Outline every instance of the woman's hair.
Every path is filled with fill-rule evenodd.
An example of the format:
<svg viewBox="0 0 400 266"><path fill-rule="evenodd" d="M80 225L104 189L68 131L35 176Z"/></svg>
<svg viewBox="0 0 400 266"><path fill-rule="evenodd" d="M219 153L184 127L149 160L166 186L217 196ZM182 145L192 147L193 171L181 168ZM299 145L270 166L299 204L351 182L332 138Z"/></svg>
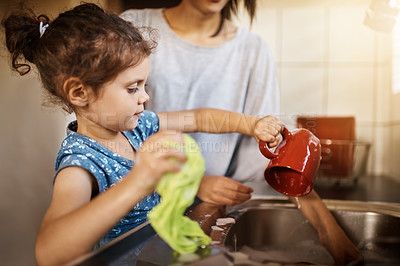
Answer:
<svg viewBox="0 0 400 266"><path fill-rule="evenodd" d="M256 13L256 0L234 0L230 0L224 8L223 7L222 13L223 17L227 19L231 19L233 13L233 15L237 15L238 9L238 3L239 1L243 1L244 2L244 6L247 11L250 18L250 22L252 23L255 17Z"/></svg>
<svg viewBox="0 0 400 266"><path fill-rule="evenodd" d="M252 24L256 14L256 0L230 0L224 8L222 9L221 14L222 14L221 21L219 27L216 32L213 36L217 36L220 32L222 30L223 24L225 19L231 19L232 15L237 15L239 1L243 1L244 2L244 6L247 11L250 18L250 24Z"/></svg>
<svg viewBox="0 0 400 266"><path fill-rule="evenodd" d="M96 95L101 85L111 81L122 71L139 63L150 54L156 43L151 37L153 31L148 28L137 29L133 25L116 15L107 13L95 4L85 3L59 15L53 22L45 15L36 16L32 10L21 7L9 15L2 21L2 25L5 29L6 45L11 55L11 67L21 75L27 74L31 69L30 62L37 67L44 87L50 94L50 103L59 104L69 113L73 111L73 106L67 101L63 86L65 81L71 77L79 78L82 83L92 88ZM40 30L44 25L48 25L41 37ZM142 34L145 29L150 37L145 39Z"/></svg>
<svg viewBox="0 0 400 266"><path fill-rule="evenodd" d="M216 37L221 31L222 30L225 19L231 20L232 16L233 15L237 15L238 12L239 2L243 2L244 3L244 7L247 11L248 14L250 18L250 24L252 24L256 14L256 1L258 0L230 0L222 10L221 13L222 14L221 19L219 26L217 30L212 36L212 37ZM182 0L169 0L167 5L163 5L164 7L166 6L170 7L175 6L180 4ZM148 6L144 3L142 7Z"/></svg>

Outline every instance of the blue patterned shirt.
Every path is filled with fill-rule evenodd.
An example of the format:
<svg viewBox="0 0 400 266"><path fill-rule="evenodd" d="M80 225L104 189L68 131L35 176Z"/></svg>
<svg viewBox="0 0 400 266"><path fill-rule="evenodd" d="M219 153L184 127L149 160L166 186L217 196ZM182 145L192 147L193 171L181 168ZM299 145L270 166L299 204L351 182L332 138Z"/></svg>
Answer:
<svg viewBox="0 0 400 266"><path fill-rule="evenodd" d="M70 123L67 129L67 136L62 143L62 145L57 157L55 167L55 178L59 171L70 166L76 166L81 167L87 170L93 175L97 182L100 194L111 187L129 173L134 163L134 162L115 153L91 138L76 132L77 128L77 121ZM97 246L100 246L119 236L146 221L148 212L156 205L160 202L160 197L156 192L146 197L133 208L111 231L107 233ZM144 111L139 118L137 127L132 130L122 132L134 149L138 150L141 146L144 140L159 130L159 119L155 112L148 111Z"/></svg>

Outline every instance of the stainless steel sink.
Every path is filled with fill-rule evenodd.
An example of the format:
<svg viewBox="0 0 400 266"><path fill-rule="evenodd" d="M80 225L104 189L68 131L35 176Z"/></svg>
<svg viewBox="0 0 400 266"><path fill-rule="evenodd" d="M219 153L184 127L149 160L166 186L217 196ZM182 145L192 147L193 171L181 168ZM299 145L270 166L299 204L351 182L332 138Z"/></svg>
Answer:
<svg viewBox="0 0 400 266"><path fill-rule="evenodd" d="M219 241L215 241L212 245L193 254L183 256L175 253L156 233L148 222L134 229L117 239L97 250L77 259L71 265L172 265L182 265L205 266L214 265L219 266L272 264L309 264L326 265L333 264L332 258L320 243L317 233L296 207L285 198L263 198L250 200L244 204L226 210L226 215L236 219L235 224L229 224L225 226L223 231L211 231L211 237L220 235ZM363 254L365 259L360 265L400 265L400 205L387 203L373 203L333 200L323 200L326 204L350 238Z"/></svg>
<svg viewBox="0 0 400 266"><path fill-rule="evenodd" d="M231 210L227 215L236 219L236 223L230 227L223 242L232 252L241 252L258 261L268 261L289 263L333 264L333 259L320 243L317 232L294 205L286 200L259 199L250 201L245 204ZM383 203L372 203L351 201L325 200L327 206L347 234L363 255L365 265L400 265L400 205Z"/></svg>

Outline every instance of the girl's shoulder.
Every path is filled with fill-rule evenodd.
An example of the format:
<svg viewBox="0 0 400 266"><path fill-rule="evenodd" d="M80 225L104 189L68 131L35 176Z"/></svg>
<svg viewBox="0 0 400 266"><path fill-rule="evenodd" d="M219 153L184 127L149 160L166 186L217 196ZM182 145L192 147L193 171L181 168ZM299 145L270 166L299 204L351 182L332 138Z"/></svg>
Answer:
<svg viewBox="0 0 400 266"><path fill-rule="evenodd" d="M158 115L153 111L145 110L141 113L141 114L139 118L138 125L147 124L157 124L158 126L159 120Z"/></svg>
<svg viewBox="0 0 400 266"><path fill-rule="evenodd" d="M73 154L84 155L94 150L101 150L102 146L98 142L91 138L85 135L76 132L77 130L77 121L74 121L68 124L67 131L67 135L62 142L61 147L58 154L58 157L68 156Z"/></svg>

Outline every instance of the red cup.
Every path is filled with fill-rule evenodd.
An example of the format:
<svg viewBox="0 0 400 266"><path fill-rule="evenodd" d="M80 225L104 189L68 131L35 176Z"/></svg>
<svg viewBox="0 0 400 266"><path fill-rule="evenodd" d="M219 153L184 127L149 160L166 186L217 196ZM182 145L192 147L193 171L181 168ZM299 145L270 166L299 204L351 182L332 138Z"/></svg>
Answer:
<svg viewBox="0 0 400 266"><path fill-rule="evenodd" d="M282 133L283 139L274 152L270 150L267 143L263 141L259 141L259 148L261 152L266 158L271 159L264 172L264 176L269 185L279 192L289 196L304 196L308 194L312 191L314 181L320 164L321 156L321 147L319 139L307 129L297 129L291 132L286 127Z"/></svg>

